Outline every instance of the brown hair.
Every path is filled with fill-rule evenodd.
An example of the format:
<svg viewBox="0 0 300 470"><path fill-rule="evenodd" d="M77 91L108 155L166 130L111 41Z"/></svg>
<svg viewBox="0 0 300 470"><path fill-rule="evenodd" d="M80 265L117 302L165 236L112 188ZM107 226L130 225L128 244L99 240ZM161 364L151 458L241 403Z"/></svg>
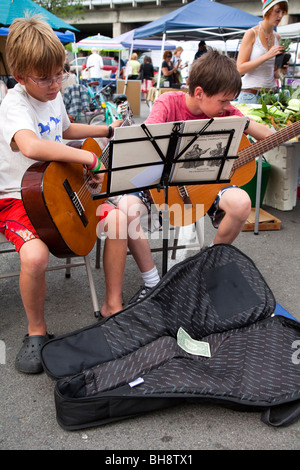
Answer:
<svg viewBox="0 0 300 470"><path fill-rule="evenodd" d="M165 61L167 57L171 55L172 57L172 51L170 50L165 50L163 56L163 58Z"/></svg>
<svg viewBox="0 0 300 470"><path fill-rule="evenodd" d="M10 72L13 76L17 75L24 78L34 71L41 77L45 77L50 76L55 68L62 67L65 61L65 51L62 44L48 23L42 20L42 17L38 15L30 17L27 14L26 17L14 20L10 27L6 45L6 56Z"/></svg>
<svg viewBox="0 0 300 470"><path fill-rule="evenodd" d="M270 16L273 9L276 5L279 6L282 11L286 14L288 13L288 4L285 0L274 5L264 14L264 18L268 18Z"/></svg>
<svg viewBox="0 0 300 470"><path fill-rule="evenodd" d="M237 69L235 61L227 56L219 53L218 51L209 51L193 62L193 64L189 76L189 94L193 97L196 87L201 86L205 94L211 97L221 92L228 94L233 92L235 97L239 95L241 88L241 77Z"/></svg>

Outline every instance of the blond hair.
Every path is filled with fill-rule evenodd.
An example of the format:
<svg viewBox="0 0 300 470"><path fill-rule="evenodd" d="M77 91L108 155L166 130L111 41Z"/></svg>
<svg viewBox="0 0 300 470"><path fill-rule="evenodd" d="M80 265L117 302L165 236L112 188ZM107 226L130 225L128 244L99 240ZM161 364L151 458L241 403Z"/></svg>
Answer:
<svg viewBox="0 0 300 470"><path fill-rule="evenodd" d="M178 48L177 46L173 54L175 55L179 52L183 52L183 49L180 45Z"/></svg>
<svg viewBox="0 0 300 470"><path fill-rule="evenodd" d="M48 23L45 22L39 14L31 17L27 14L24 18L19 18L13 21L9 29L6 45L6 56L11 75L24 78L34 71L38 76L43 77L50 76L55 68L62 67L65 61L65 51L62 44Z"/></svg>

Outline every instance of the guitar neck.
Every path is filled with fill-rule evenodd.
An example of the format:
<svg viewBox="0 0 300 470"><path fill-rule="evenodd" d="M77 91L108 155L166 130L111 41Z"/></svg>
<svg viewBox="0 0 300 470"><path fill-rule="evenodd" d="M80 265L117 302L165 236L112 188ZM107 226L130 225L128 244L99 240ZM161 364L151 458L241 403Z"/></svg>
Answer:
<svg viewBox="0 0 300 470"><path fill-rule="evenodd" d="M296 136L300 134L300 121L296 122L283 128L276 132L272 135L262 140L256 142L252 144L248 147L238 152L238 157L233 166L233 170L249 162L258 156L278 146Z"/></svg>
<svg viewBox="0 0 300 470"><path fill-rule="evenodd" d="M106 169L107 167L108 169L109 161L109 151L110 147L109 142L103 151L100 157L101 162L102 162ZM122 127L131 126L133 123L133 118L132 111L129 109L126 117L125 117L123 122L120 127Z"/></svg>

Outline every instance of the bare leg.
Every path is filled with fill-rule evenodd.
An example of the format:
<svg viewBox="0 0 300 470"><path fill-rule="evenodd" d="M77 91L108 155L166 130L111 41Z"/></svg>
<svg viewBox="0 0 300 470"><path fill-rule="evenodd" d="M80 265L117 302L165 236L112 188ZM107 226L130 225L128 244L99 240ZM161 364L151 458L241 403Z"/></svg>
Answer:
<svg viewBox="0 0 300 470"><path fill-rule="evenodd" d="M46 245L39 239L35 239L27 242L22 246L19 253L21 262L21 268L19 282L21 295L28 321L28 335L46 335L46 325L44 317L44 307L46 291L46 287L45 272L47 268L49 259L49 251Z"/></svg>
<svg viewBox="0 0 300 470"><path fill-rule="evenodd" d="M219 208L225 211L225 215L219 226L214 240L214 244L224 243L226 244L230 244L234 241L241 231L251 211L251 201L248 194L243 190L239 188L230 188L221 196Z"/></svg>
<svg viewBox="0 0 300 470"><path fill-rule="evenodd" d="M154 261L153 261L150 248L149 243L140 223L140 218L147 213L147 208L138 197L130 195L125 198L122 198L119 204L120 210L127 214L128 219L128 246L134 258L141 273L151 270L154 266Z"/></svg>
<svg viewBox="0 0 300 470"><path fill-rule="evenodd" d="M122 292L123 280L126 262L127 248L127 217L117 209L110 212L106 218L106 222L104 228L106 235L103 258L103 263L105 276L106 294L104 303L101 309L101 316L106 317L122 309Z"/></svg>
<svg viewBox="0 0 300 470"><path fill-rule="evenodd" d="M112 211L108 214L104 228L107 237L105 243L103 261L105 275L106 293L105 300L101 310L102 316L106 317L122 309L122 291L127 252L127 247L129 247L142 274L152 269L154 265L148 241L140 225L140 217L146 210L145 206L138 197L130 195L122 198L116 210Z"/></svg>

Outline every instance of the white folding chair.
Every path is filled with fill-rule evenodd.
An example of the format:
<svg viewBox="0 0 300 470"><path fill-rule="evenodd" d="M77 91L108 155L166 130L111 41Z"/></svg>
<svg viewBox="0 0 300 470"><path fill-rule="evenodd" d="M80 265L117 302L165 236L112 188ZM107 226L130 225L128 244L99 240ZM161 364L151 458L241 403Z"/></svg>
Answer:
<svg viewBox="0 0 300 470"><path fill-rule="evenodd" d="M203 218L194 223L196 239L190 243L184 242L183 244L179 244L180 230L185 228L183 227L172 227L171 230L174 230L174 236L173 240L172 245L168 247L168 251L171 251L171 259L174 260L176 259L176 254L177 250L185 249L201 249L204 245L204 231ZM99 269L101 265L101 261L102 241L105 241L105 237L103 233L103 237L97 237L96 248L96 256L95 265L96 269ZM159 252L163 252L164 248L162 246L158 247L151 246L151 241L150 244L152 253ZM132 253L128 250L127 255L129 255Z"/></svg>
<svg viewBox="0 0 300 470"><path fill-rule="evenodd" d="M66 271L65 274L67 278L71 276L71 269L76 267L85 266L89 285L94 313L96 317L99 317L100 313L98 301L95 287L92 272L90 260L88 255L81 258L82 261L74 262L74 257L66 257L66 261L64 264L52 265L48 267L47 271L51 271L64 269ZM16 253L12 246L10 242L8 242L4 235L0 233L0 254L11 253ZM0 274L0 279L12 277L19 276L19 271L11 272L6 271L6 272Z"/></svg>

